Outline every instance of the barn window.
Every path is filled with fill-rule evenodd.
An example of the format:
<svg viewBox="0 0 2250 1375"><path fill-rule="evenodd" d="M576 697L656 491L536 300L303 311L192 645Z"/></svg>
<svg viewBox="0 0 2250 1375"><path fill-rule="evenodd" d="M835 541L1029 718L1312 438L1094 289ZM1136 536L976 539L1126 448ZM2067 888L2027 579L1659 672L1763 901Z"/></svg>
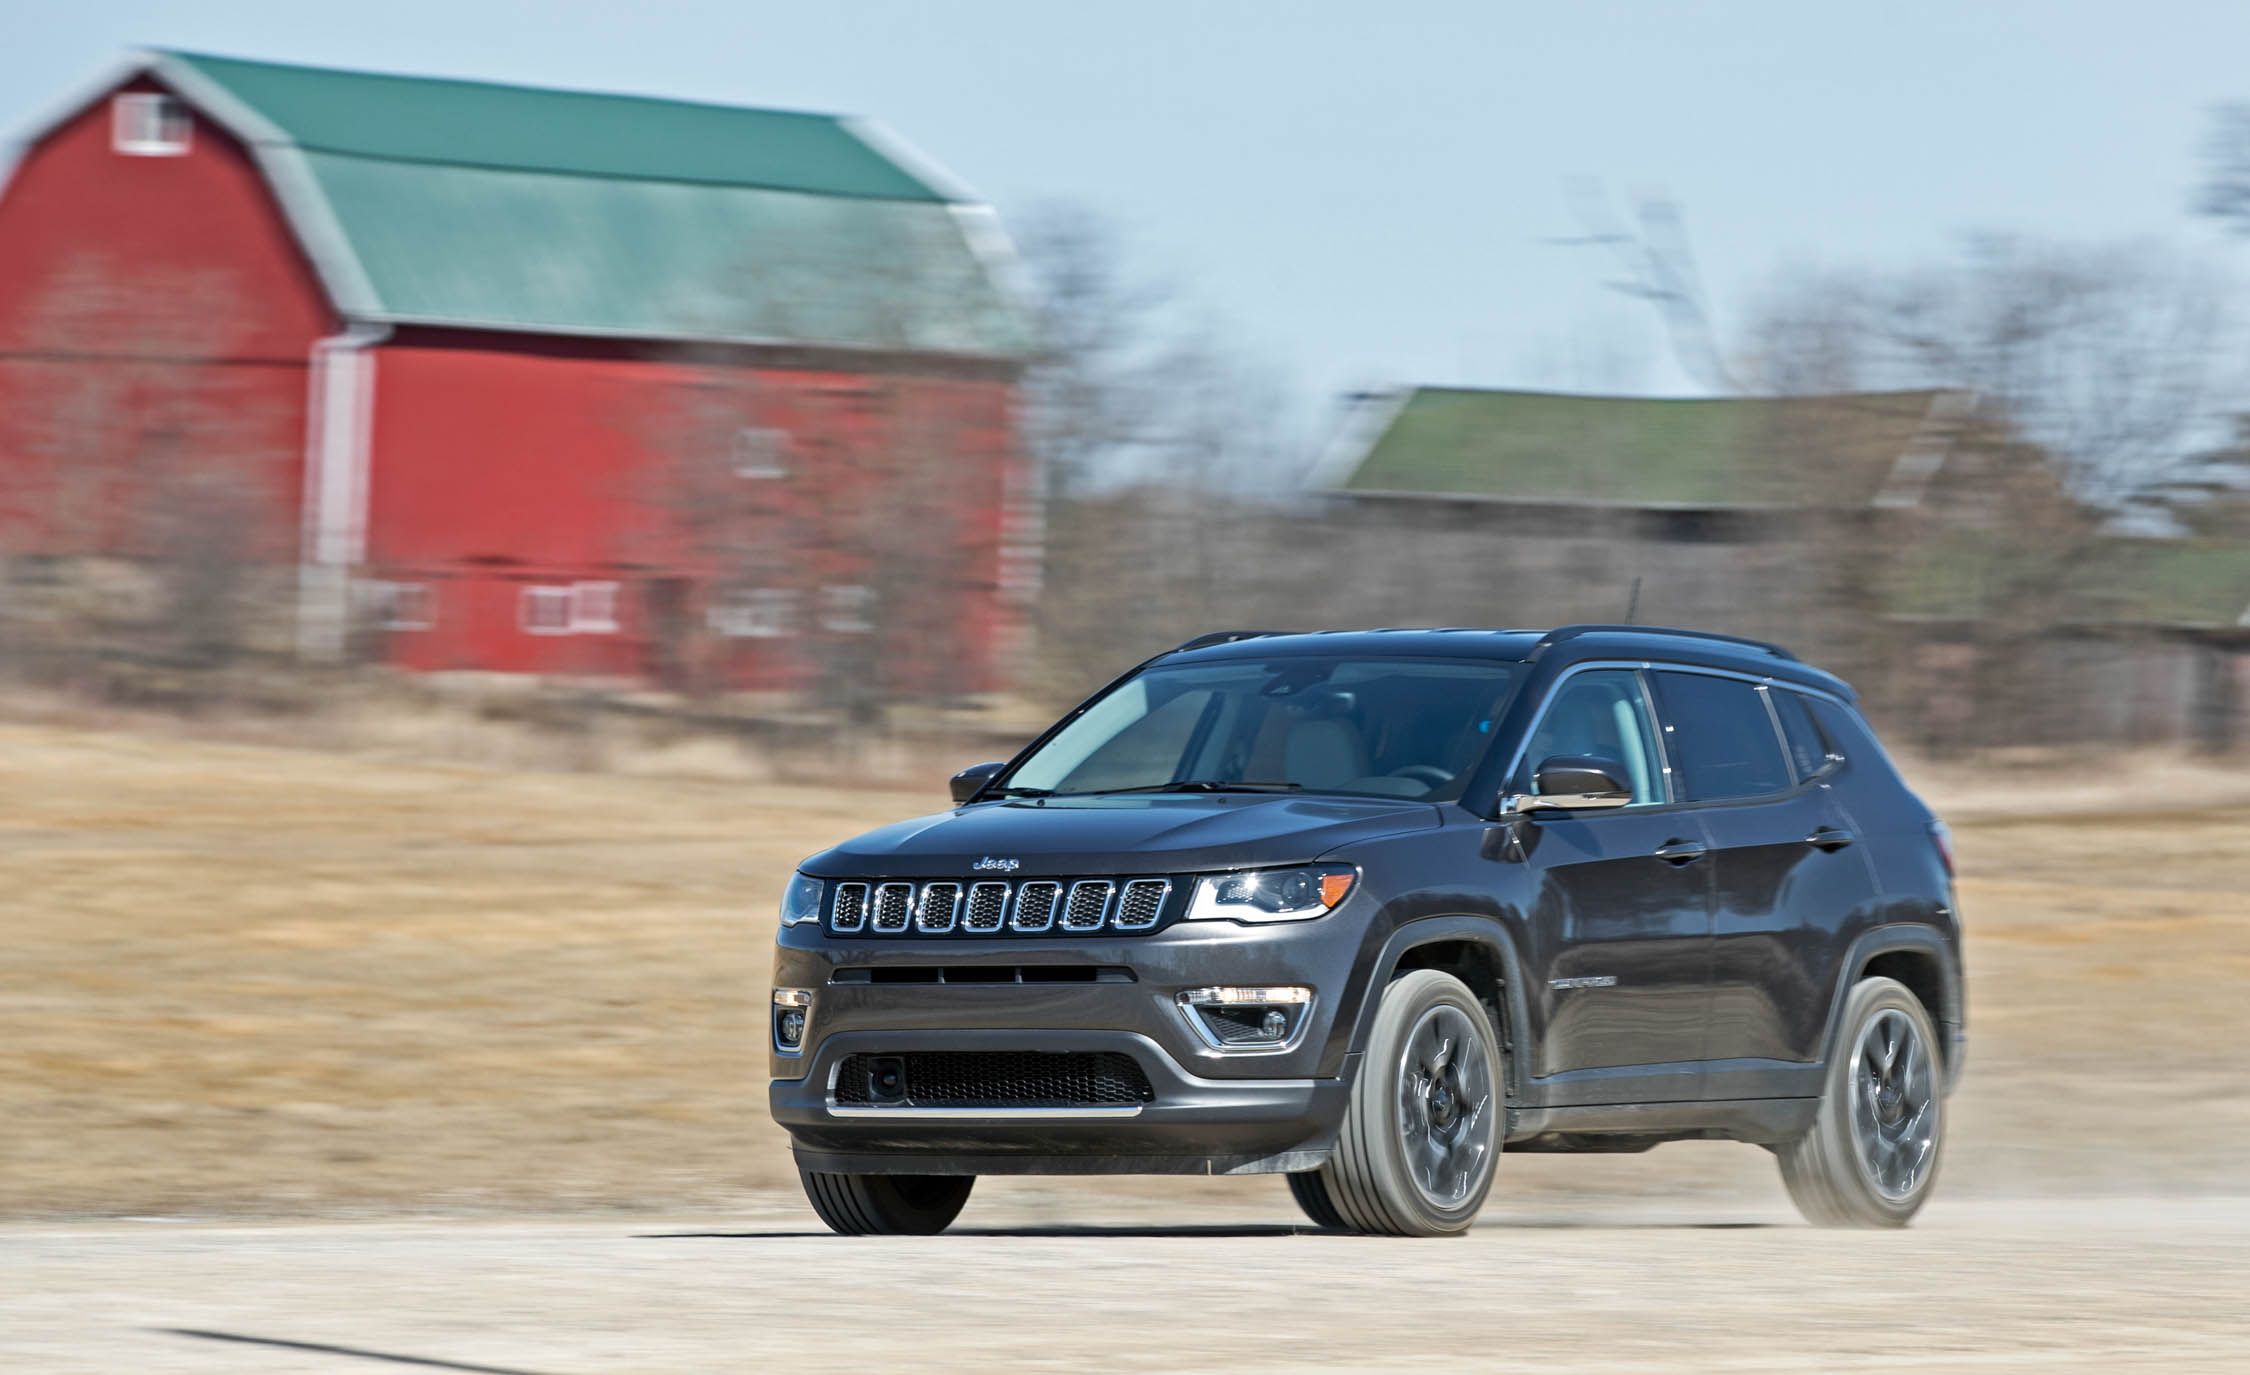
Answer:
<svg viewBox="0 0 2250 1375"><path fill-rule="evenodd" d="M617 616L618 583L612 581L576 582L570 589L569 629L576 633L604 634L617 632L620 628Z"/></svg>
<svg viewBox="0 0 2250 1375"><path fill-rule="evenodd" d="M873 630L872 616L874 596L871 588L858 585L841 585L824 588L821 624L823 629L835 634L864 634Z"/></svg>
<svg viewBox="0 0 2250 1375"><path fill-rule="evenodd" d="M433 588L423 583L370 580L359 585L360 602L369 620L383 629L394 631L415 631L431 629L435 618L435 598Z"/></svg>
<svg viewBox="0 0 2250 1375"><path fill-rule="evenodd" d="M713 632L723 636L738 638L779 638L790 634L796 611L796 595L788 589L760 588L746 591L710 608L705 619Z"/></svg>
<svg viewBox="0 0 2250 1375"><path fill-rule="evenodd" d="M113 150L120 154L132 156L175 156L184 154L190 149L191 117L185 104L172 96L152 93L131 93L115 96L112 108Z"/></svg>
<svg viewBox="0 0 2250 1375"><path fill-rule="evenodd" d="M733 449L733 469L737 476L747 479L782 479L789 475L787 464L789 440L785 433L776 429L744 426L736 432Z"/></svg>
<svg viewBox="0 0 2250 1375"><path fill-rule="evenodd" d="M519 598L519 624L525 632L537 635L563 635L571 632L572 589L567 586L527 586L522 589Z"/></svg>
<svg viewBox="0 0 2250 1375"><path fill-rule="evenodd" d="M620 628L617 613L619 584L613 581L589 581L563 585L537 585L524 587L519 594L519 626L527 633L538 635L598 634L616 633Z"/></svg>

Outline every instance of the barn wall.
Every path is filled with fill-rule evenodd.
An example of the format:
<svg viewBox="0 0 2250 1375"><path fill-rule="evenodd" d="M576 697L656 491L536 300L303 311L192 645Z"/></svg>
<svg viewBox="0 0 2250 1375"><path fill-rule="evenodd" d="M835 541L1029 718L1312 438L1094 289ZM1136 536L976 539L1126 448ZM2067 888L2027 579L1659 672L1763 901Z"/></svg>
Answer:
<svg viewBox="0 0 2250 1375"><path fill-rule="evenodd" d="M962 527L952 540L967 562L946 581L955 595L917 620L962 622L962 653L904 670L921 686L983 691L994 685L993 647L1011 619L996 594L1003 488L1017 460L1010 427L1008 383L987 378L877 377L831 369L691 362L591 344L427 334L403 337L376 350L369 498L369 577L415 588L418 616L384 636L390 655L405 666L667 678L691 652L700 671L741 686L801 684L815 668L806 638L823 587L857 585L869 576L866 548L879 533L853 517L880 510L898 516L889 538L914 540L916 523L898 491L876 490L868 455L901 439L889 432L902 391L947 414L942 472L921 492L956 513ZM785 634L735 637L711 632L710 601L715 580L756 581L757 553L738 548L744 529L772 530L771 584L800 597L799 615ZM616 628L542 634L523 623L525 588L616 582ZM787 435L784 478L737 477L732 444L743 427Z"/></svg>
<svg viewBox="0 0 2250 1375"><path fill-rule="evenodd" d="M309 347L335 327L321 290L245 149L206 120L195 119L188 153L177 156L126 156L112 150L110 98L105 95L28 148L0 196L0 548L19 553L138 552L150 506L162 507L175 480L188 473L235 481L255 491L257 518L244 536L259 553L290 559L296 550ZM156 91L145 79L120 89Z"/></svg>

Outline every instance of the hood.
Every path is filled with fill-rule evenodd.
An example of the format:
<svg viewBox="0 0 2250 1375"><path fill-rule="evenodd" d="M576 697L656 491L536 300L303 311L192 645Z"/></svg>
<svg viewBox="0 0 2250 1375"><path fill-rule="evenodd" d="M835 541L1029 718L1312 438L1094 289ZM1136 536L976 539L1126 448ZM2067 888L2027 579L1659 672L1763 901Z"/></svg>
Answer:
<svg viewBox="0 0 2250 1375"><path fill-rule="evenodd" d="M1024 877L1213 871L1311 861L1340 846L1381 835L1441 826L1443 813L1434 804L1383 799L1219 794L1030 799L985 803L901 822L868 832L806 860L802 871L823 878Z"/></svg>

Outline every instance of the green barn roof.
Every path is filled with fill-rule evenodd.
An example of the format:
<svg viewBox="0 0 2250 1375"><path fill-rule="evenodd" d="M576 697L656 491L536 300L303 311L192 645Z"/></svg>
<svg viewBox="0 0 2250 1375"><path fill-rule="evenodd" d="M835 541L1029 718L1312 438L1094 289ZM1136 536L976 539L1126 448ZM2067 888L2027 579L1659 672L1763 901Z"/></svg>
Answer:
<svg viewBox="0 0 2250 1375"><path fill-rule="evenodd" d="M150 72L250 145L341 313L351 319L587 335L755 342L1010 357L1023 351L1021 322L995 277L1004 248L987 210L899 151L873 126L832 116L275 64L168 51L149 57Z"/></svg>
<svg viewBox="0 0 2250 1375"><path fill-rule="evenodd" d="M1362 434L1344 458L1357 461L1334 485L1343 494L1687 508L1872 502L1897 480L1916 476L1912 453L1932 441L1932 411L1947 393L1927 391L1779 398L1655 399L1422 387L1373 403L1376 431Z"/></svg>
<svg viewBox="0 0 2250 1375"><path fill-rule="evenodd" d="M1972 620L1992 615L1995 607L2028 588L2060 591L2069 620L2092 624L2133 624L2204 630L2250 629L2250 544L2208 539L2105 537L2093 540L2059 561L2053 549L2025 549L1964 531L1926 548L1892 572L1892 601L1899 614L1941 620Z"/></svg>

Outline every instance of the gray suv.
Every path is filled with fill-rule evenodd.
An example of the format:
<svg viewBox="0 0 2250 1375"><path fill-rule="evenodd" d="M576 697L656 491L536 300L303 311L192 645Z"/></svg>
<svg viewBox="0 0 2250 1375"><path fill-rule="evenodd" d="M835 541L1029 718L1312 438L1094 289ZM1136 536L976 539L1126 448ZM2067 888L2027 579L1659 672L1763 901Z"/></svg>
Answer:
<svg viewBox="0 0 2250 1375"><path fill-rule="evenodd" d="M1488 1195L1500 1151L1635 1152L1668 1140L1725 1138L1767 1147L1802 1212L1824 1225L1903 1226L1929 1197L1964 1039L1960 949L1947 831L1900 780L1841 681L1768 644L1651 627L1583 625L1551 630L1410 630L1207 635L1136 667L1073 710L1014 758L958 774L952 810L880 828L806 860L783 900L770 1020L771 1112L789 1132L812 1206L841 1233L936 1232L955 1219L980 1173L1282 1173L1306 1215L1322 1227L1423 1236L1465 1230Z"/></svg>

